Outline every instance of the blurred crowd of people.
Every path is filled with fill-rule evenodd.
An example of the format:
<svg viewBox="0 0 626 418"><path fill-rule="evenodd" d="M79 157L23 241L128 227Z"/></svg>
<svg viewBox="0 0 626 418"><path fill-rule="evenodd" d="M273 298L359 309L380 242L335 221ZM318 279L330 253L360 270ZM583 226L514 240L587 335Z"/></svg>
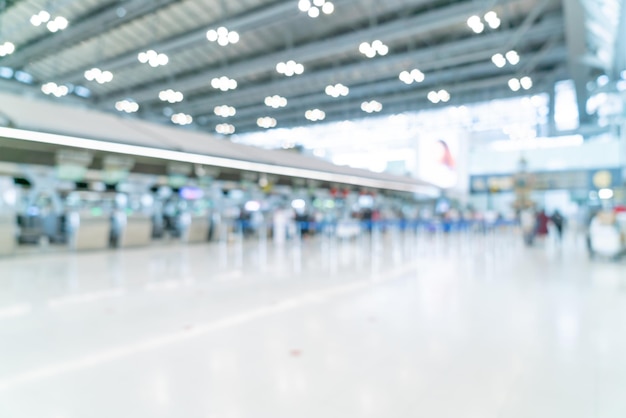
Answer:
<svg viewBox="0 0 626 418"><path fill-rule="evenodd" d="M548 235L550 226L553 226L558 243L562 241L563 232L566 220L559 210L556 210L549 216L544 209L536 210L533 206L520 211L519 218L520 225L523 233L524 241L527 246L532 246L537 239L542 240Z"/></svg>

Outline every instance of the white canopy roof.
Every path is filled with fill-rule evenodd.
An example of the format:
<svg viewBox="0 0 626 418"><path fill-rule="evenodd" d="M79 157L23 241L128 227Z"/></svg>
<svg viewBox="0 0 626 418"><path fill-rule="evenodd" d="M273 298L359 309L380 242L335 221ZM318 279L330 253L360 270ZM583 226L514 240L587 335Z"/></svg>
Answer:
<svg viewBox="0 0 626 418"><path fill-rule="evenodd" d="M230 142L205 133L143 121L74 106L68 106L43 100L0 92L0 114L14 129L0 131L1 136L60 145L77 146L105 151L142 155L146 149L152 149L148 156L185 161L204 162L208 165L237 168L273 174L281 174L386 189L420 192L434 191L429 185L415 179L336 165L324 160L288 151L263 149ZM188 159L184 155L215 157L219 159ZM116 144L123 144L141 147L119 149L110 146ZM68 142L61 137L92 140L87 142ZM153 154L158 150L177 151L169 154ZM32 135L18 134L15 130L30 131ZM42 136L34 133L57 134L52 136Z"/></svg>

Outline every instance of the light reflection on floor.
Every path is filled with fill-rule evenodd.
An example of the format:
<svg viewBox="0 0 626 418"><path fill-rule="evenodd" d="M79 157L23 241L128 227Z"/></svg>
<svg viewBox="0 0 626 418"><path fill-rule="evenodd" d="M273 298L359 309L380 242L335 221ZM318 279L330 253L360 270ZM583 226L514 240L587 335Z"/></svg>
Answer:
<svg viewBox="0 0 626 418"><path fill-rule="evenodd" d="M291 417L495 417L499 418L626 417L626 262L588 261L582 246L572 240L560 248L549 242L528 250L513 232L484 235L417 235L389 232L383 235L364 236L350 242L318 237L277 246L254 239L227 243L77 254L53 254L0 259L0 417L22 418L177 417Z"/></svg>

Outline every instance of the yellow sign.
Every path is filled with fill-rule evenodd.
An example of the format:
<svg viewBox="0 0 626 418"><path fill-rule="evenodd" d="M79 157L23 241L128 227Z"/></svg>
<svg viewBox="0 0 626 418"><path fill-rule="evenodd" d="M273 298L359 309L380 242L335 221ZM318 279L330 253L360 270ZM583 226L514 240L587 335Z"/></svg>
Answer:
<svg viewBox="0 0 626 418"><path fill-rule="evenodd" d="M593 183L598 189L607 188L611 186L612 182L612 175L609 171L603 170L604 171L599 171L593 175Z"/></svg>

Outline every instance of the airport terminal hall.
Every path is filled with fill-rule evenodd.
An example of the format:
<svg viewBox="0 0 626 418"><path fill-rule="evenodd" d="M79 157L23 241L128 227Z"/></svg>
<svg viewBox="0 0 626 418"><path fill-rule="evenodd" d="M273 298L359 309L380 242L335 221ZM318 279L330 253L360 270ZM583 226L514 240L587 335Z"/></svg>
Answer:
<svg viewBox="0 0 626 418"><path fill-rule="evenodd" d="M626 0L0 0L0 418L626 418Z"/></svg>

